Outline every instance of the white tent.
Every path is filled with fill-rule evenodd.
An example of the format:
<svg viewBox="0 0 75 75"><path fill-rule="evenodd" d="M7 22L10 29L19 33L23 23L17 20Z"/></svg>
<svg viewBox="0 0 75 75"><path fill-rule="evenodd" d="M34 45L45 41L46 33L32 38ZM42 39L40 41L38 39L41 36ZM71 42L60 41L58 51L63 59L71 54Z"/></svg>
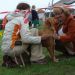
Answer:
<svg viewBox="0 0 75 75"><path fill-rule="evenodd" d="M70 5L65 5L65 7L73 9L75 9L75 3L74 3Z"/></svg>

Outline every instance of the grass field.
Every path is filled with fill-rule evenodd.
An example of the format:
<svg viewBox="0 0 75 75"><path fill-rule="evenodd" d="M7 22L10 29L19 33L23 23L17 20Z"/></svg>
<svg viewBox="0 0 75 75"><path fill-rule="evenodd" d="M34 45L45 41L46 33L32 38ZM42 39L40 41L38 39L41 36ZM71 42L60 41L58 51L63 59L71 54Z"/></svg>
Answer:
<svg viewBox="0 0 75 75"><path fill-rule="evenodd" d="M48 53L44 47L44 52L47 58L48 63L45 65L34 64L30 66L30 65L25 67L19 68L20 67L13 68L9 68L3 67L1 66L2 60L2 53L0 49L0 75L75 75L75 57L66 57L68 58L64 57L61 57L61 53L56 52L56 55L59 56L60 60L58 63L55 63L51 62L51 61L48 56ZM1 35L0 37L0 42L1 40Z"/></svg>

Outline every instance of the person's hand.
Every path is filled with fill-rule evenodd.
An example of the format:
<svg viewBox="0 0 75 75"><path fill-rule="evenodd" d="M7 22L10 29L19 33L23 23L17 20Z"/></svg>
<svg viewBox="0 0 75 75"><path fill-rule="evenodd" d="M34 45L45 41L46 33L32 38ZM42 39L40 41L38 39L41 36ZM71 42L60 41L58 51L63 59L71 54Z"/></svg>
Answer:
<svg viewBox="0 0 75 75"><path fill-rule="evenodd" d="M53 38L59 40L60 38L60 36L56 34L52 37L55 37Z"/></svg>
<svg viewBox="0 0 75 75"><path fill-rule="evenodd" d="M64 34L60 35L62 36L66 36L65 32Z"/></svg>
<svg viewBox="0 0 75 75"><path fill-rule="evenodd" d="M56 34L52 37L55 37L53 38L59 40L60 39L60 35ZM62 34L61 36L66 36L66 34Z"/></svg>

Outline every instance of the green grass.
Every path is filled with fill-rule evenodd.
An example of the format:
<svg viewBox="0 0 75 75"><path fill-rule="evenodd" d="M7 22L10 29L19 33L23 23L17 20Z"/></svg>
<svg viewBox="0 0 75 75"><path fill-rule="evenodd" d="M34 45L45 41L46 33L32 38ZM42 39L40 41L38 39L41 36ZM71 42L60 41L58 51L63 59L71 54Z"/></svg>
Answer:
<svg viewBox="0 0 75 75"><path fill-rule="evenodd" d="M30 65L25 67L19 68L20 67L13 68L9 68L3 67L1 66L2 62L2 55L3 55L1 51L0 49L0 75L75 75L75 57L73 57L65 58L60 56L62 54L57 52L56 51L56 55L59 56L60 59L61 60L57 63L50 62L52 61L49 59L49 58L47 50L44 48L44 52L47 58L48 63L45 65L34 64L30 66ZM0 36L0 40L1 42L1 38Z"/></svg>
<svg viewBox="0 0 75 75"><path fill-rule="evenodd" d="M75 75L75 58L73 57L71 58L65 58L61 59L58 63L53 63L48 59L50 58L47 58L48 62L46 65L41 65L35 64L37 65L34 64L30 66L20 68L18 67L14 68L10 68L0 67L0 75ZM2 61L2 54L0 57Z"/></svg>

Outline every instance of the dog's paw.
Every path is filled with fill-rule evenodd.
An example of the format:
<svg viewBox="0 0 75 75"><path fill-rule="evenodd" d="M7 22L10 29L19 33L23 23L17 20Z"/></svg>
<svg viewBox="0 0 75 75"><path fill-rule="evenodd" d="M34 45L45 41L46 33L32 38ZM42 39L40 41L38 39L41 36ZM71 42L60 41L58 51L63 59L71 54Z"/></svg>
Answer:
<svg viewBox="0 0 75 75"><path fill-rule="evenodd" d="M53 62L59 62L59 59L55 58L54 60L53 58Z"/></svg>

